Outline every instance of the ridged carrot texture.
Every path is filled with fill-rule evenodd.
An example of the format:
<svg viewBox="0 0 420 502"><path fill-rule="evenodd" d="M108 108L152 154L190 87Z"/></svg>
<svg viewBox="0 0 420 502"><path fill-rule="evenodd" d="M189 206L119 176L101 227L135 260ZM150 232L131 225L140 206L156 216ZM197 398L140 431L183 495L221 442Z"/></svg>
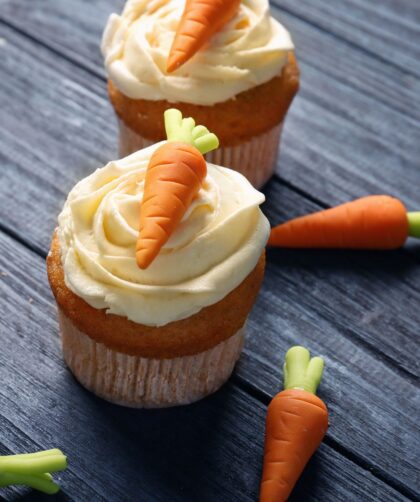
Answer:
<svg viewBox="0 0 420 502"><path fill-rule="evenodd" d="M145 178L144 192L140 210L140 223L139 234L136 247L136 257L137 265L142 269L147 268L157 256L162 247L173 233L199 191L207 172L204 154L218 147L218 140L216 136L203 126L196 126L192 118L182 118L181 111L174 109L168 109L164 113L165 127L168 141L154 152L149 162Z"/></svg>
<svg viewBox="0 0 420 502"><path fill-rule="evenodd" d="M305 466L322 441L328 427L328 411L323 401L315 395L316 391L321 379L323 370L323 360L318 357L311 358L308 350L304 347L296 346L288 350L285 358L284 371L284 384L285 390L276 395L271 402L267 412L265 446L263 472L260 493L260 502L283 502L287 499L300 476Z"/></svg>
<svg viewBox="0 0 420 502"><path fill-rule="evenodd" d="M172 46L167 61L167 72L173 72L197 53L211 38L216 33L228 22L234 17L238 10L241 0L186 0L184 11L178 26Z"/></svg>
<svg viewBox="0 0 420 502"><path fill-rule="evenodd" d="M400 200L386 195L376 195L364 197L336 207L291 220L272 229L268 245L289 248L325 248L370 249L383 250L399 248L404 244L408 236L420 237L420 212L408 213Z"/></svg>

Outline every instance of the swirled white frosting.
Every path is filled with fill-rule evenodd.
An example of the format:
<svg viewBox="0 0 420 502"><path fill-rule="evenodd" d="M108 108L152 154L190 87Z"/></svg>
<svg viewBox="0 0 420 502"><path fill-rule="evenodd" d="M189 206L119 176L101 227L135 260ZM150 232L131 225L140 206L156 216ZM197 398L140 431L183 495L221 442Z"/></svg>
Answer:
<svg viewBox="0 0 420 502"><path fill-rule="evenodd" d="M151 265L145 271L137 267L135 256L135 247L138 235L140 204L143 194L144 178L150 156L162 142L120 160L109 163L78 183L71 191L60 215L58 231L66 286L92 306L146 325L159 326L188 317L223 298L243 281L256 265L269 236L269 223L258 207L265 199L242 175L232 170L209 164L205 183L180 224Z"/></svg>
<svg viewBox="0 0 420 502"><path fill-rule="evenodd" d="M294 48L290 35L280 23L270 17L268 0L243 0L238 13L219 33L213 36L209 44L176 71L170 74L166 73L166 62L186 0L129 0L121 16L112 13L105 29L102 42L102 50L109 77L122 93L133 99L162 100L173 102L185 102L202 105L210 105L227 100L244 91L268 81L279 74L286 60L288 52Z"/></svg>

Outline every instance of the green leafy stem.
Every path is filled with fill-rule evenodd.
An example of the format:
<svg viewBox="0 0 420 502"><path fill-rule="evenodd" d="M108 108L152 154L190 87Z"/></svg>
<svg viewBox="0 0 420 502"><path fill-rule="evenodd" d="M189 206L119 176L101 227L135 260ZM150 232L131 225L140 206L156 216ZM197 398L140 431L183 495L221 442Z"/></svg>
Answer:
<svg viewBox="0 0 420 502"><path fill-rule="evenodd" d="M47 494L54 494L58 492L60 488L54 481L50 473L64 470L67 466L67 458L58 448L34 453L5 456L0 456L0 487L5 487L11 485L23 485L31 487Z"/></svg>
<svg viewBox="0 0 420 502"><path fill-rule="evenodd" d="M164 116L165 128L168 141L177 141L187 143L197 148L203 155L215 149L219 146L219 141L216 135L212 133L203 125L195 125L194 119L190 117L186 118L183 118L182 113L177 109L173 108L165 111Z"/></svg>
<svg viewBox="0 0 420 502"><path fill-rule="evenodd" d="M311 358L309 350L300 346L294 346L288 350L285 357L284 370L284 389L301 389L309 392L315 394L322 377L324 364L323 358L315 357Z"/></svg>
<svg viewBox="0 0 420 502"><path fill-rule="evenodd" d="M420 212L408 212L407 215L409 227L409 234L410 236L420 238Z"/></svg>

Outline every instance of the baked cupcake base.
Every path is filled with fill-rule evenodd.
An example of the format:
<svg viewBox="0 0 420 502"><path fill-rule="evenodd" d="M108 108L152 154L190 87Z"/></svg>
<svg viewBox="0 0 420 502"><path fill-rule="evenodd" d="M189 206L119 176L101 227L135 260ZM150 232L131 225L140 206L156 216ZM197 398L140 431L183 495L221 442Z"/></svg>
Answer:
<svg viewBox="0 0 420 502"><path fill-rule="evenodd" d="M218 390L229 377L240 354L243 346L245 329L243 328L231 337L208 350L195 355L166 359L146 358L119 353L92 339L77 328L59 308L59 318L64 359L77 380L86 388L100 397L116 404L138 408L157 408L188 404L198 400Z"/></svg>
<svg viewBox="0 0 420 502"><path fill-rule="evenodd" d="M283 124L281 121L278 125L259 135L246 140L238 144L231 146L220 147L213 151L206 154L206 160L214 164L228 167L241 173L251 182L254 187L259 188L263 186L270 178L274 174L276 167L276 162L280 141ZM155 142L142 136L130 128L120 119L118 119L119 129L119 153L122 158L136 151L151 145Z"/></svg>
<svg viewBox="0 0 420 502"><path fill-rule="evenodd" d="M165 407L190 403L216 391L229 377L240 355L243 344L246 320L257 296L264 275L265 255L263 251L256 266L244 280L222 300L202 309L190 317L158 327L147 326L133 322L124 317L106 313L106 309L96 309L88 304L69 289L65 282L59 240L55 232L47 260L48 279L57 302L64 359L79 382L89 390L108 401L131 407Z"/></svg>

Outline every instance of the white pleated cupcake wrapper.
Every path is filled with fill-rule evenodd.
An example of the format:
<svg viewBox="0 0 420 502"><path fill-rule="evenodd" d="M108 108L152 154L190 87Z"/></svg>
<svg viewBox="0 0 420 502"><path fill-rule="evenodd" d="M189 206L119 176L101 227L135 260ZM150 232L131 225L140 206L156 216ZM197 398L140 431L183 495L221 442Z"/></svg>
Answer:
<svg viewBox="0 0 420 502"><path fill-rule="evenodd" d="M191 356L186 356L169 359L154 359L128 355L111 350L101 343L96 342L77 328L59 308L59 318L64 359L77 380L86 388L100 397L117 404L131 407L146 408L167 407L192 403L214 392L222 386L232 373L234 366L240 355L244 342L245 328L240 329L236 334L207 351Z"/></svg>
<svg viewBox="0 0 420 502"><path fill-rule="evenodd" d="M221 147L216 150L206 154L206 160L212 163L233 169L241 173L252 183L254 187L259 188L264 185L273 174L275 169L283 123L282 121L277 126L258 136L256 136L235 146L229 147ZM126 156L140 149L147 147L154 143L138 134L126 125L123 121L119 119L119 152L121 157Z"/></svg>

